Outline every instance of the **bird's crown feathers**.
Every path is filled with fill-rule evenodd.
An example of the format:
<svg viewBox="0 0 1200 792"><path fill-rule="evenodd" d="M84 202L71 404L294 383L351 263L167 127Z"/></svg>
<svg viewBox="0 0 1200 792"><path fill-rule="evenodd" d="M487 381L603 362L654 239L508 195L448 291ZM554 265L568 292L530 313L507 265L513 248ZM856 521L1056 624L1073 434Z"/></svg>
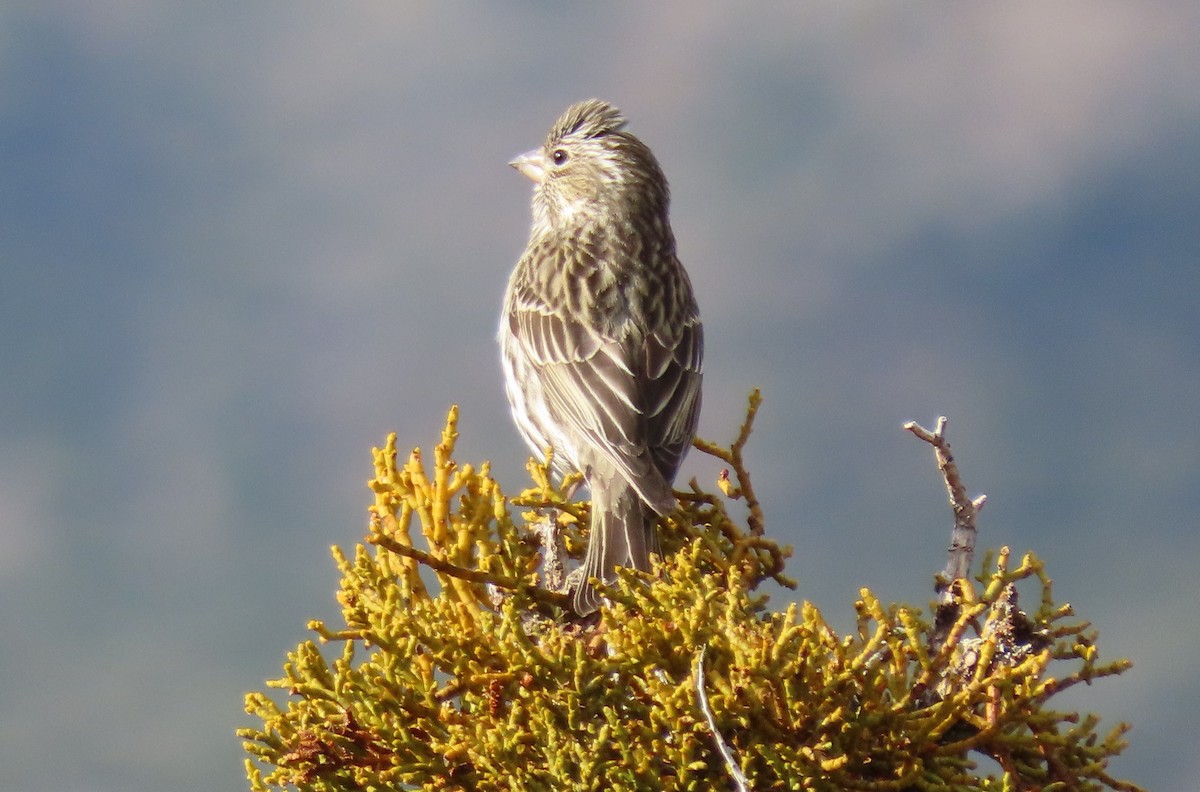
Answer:
<svg viewBox="0 0 1200 792"><path fill-rule="evenodd" d="M584 138L595 138L621 130L626 125L626 120L618 109L608 102L597 99L591 99L573 105L566 110L554 124L548 137L548 144L553 145L569 136L576 136Z"/></svg>

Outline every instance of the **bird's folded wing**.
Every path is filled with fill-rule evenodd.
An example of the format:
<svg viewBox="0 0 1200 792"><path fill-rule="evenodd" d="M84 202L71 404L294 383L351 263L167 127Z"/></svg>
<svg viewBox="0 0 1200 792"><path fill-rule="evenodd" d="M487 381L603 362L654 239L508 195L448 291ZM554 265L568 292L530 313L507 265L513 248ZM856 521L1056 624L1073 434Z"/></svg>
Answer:
<svg viewBox="0 0 1200 792"><path fill-rule="evenodd" d="M700 410L703 348L703 331L698 314L694 311L675 327L671 335L654 333L647 340L644 347L646 377L642 379L643 391L642 403L645 409L648 445L658 470L668 481L672 481L695 435Z"/></svg>
<svg viewBox="0 0 1200 792"><path fill-rule="evenodd" d="M510 315L511 329L530 363L540 371L543 390L551 412L603 459L609 461L655 510L665 513L676 506L669 483L649 447L660 438L679 434L682 419L669 413L677 405L690 409L699 398L675 393L682 385L690 384L690 376L680 373L682 366L665 358L667 350L660 341L653 353L629 348L629 341L605 338L594 330L534 300L520 300ZM644 367L652 359L659 363L653 373ZM681 449L666 455L682 455Z"/></svg>

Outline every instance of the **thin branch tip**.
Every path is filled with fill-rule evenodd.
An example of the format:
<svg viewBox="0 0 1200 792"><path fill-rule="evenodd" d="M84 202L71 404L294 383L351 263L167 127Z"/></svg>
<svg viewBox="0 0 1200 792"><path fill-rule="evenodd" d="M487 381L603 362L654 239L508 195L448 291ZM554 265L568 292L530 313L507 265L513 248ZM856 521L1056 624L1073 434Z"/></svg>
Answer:
<svg viewBox="0 0 1200 792"><path fill-rule="evenodd" d="M902 430L908 431L920 439L928 443L938 446L942 445L944 441L944 432L948 419L944 416L939 416L937 420L933 431L928 430L916 421L911 421L905 422L902 426Z"/></svg>

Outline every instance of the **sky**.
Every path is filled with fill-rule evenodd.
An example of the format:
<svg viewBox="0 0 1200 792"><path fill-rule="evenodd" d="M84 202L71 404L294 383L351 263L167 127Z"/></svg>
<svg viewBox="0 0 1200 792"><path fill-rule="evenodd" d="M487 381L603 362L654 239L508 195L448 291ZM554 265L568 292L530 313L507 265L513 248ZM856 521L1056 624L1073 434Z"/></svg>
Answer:
<svg viewBox="0 0 1200 792"><path fill-rule="evenodd" d="M331 544L349 548L365 534L372 447L396 430L402 447L433 445L450 404L461 405L459 460L491 460L507 491L521 488L526 452L508 418L495 339L503 287L528 235L530 184L505 163L537 144L569 103L596 96L615 102L658 157L673 187L672 223L706 323L703 437L732 440L753 386L766 397L747 455L772 536L793 546L794 597L810 600L844 630L862 585L888 600L927 603L952 522L930 450L899 427L943 415L969 491L987 494L979 544L1039 553L1058 595L1098 630L1102 658L1132 657L1134 670L1069 694L1064 704L1135 725L1114 772L1160 792L1193 790L1200 768L1195 712L1200 708L1200 597L1193 582L1200 553L1200 89L1200 6L1189 2L843 3L551 3L67 2L9 2L0 11L0 759L6 790L88 792L243 790L242 696L275 676L311 618L337 618ZM711 484L719 466L693 453L682 474Z"/></svg>

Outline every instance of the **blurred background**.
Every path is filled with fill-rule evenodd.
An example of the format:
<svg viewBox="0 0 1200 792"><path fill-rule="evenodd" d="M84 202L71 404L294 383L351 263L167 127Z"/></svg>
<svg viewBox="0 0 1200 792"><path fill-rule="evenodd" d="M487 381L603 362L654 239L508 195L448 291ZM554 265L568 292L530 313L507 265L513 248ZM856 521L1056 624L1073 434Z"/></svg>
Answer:
<svg viewBox="0 0 1200 792"><path fill-rule="evenodd" d="M508 418L494 338L503 287L528 234L530 185L505 163L538 143L568 103L597 95L617 103L658 156L672 183L674 227L706 320L705 438L731 440L754 385L766 396L748 455L773 536L794 546L795 597L811 600L845 630L860 586L923 605L942 562L952 520L930 450L899 426L949 415L949 434L971 494L987 493L980 545L1040 553L1061 598L1099 629L1102 657L1131 656L1133 671L1072 693L1065 703L1135 725L1114 772L1161 792L1195 789L1200 763L1196 564L1200 557L1200 5L1186 2L926 5L821 3L502 4L38 2L0 8L0 761L6 790L242 790L242 693L276 677L309 618L337 618L329 545L351 546L365 534L372 447L397 430L401 447L433 445L450 403L462 405L460 461L491 460L509 491L522 487L526 452ZM694 453L684 473L711 485L719 467Z"/></svg>

